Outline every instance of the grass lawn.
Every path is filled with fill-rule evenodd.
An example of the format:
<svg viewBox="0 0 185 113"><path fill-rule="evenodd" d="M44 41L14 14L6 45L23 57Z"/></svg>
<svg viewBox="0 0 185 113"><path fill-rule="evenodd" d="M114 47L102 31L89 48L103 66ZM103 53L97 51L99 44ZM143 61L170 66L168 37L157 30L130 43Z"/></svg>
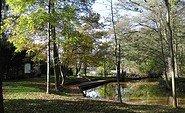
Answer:
<svg viewBox="0 0 185 113"><path fill-rule="evenodd" d="M69 90L66 90L66 89L62 92L55 92L52 88L52 94L46 94L45 92L46 86L45 79L46 78L43 77L39 78L35 78L20 80L6 81L3 83L4 95L4 99L5 113L124 113L128 112L131 113L137 112L135 113L162 113L160 112L169 113L185 113L185 108L182 108L174 109L168 106L148 105L131 105L123 103L124 104L122 104L118 102L105 100L95 99L90 99L79 96L71 96Z"/></svg>

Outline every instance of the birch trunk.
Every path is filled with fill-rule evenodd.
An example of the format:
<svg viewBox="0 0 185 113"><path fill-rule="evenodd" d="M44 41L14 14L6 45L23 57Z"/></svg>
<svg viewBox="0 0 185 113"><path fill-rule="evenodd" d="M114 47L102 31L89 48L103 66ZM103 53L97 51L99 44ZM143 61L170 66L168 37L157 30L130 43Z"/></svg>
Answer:
<svg viewBox="0 0 185 113"><path fill-rule="evenodd" d="M50 94L50 42L51 38L50 40L51 34L51 26L49 21L48 26L48 38L47 51L47 88L46 93L49 94ZM50 15L51 11L51 0L48 1L49 5L48 12Z"/></svg>

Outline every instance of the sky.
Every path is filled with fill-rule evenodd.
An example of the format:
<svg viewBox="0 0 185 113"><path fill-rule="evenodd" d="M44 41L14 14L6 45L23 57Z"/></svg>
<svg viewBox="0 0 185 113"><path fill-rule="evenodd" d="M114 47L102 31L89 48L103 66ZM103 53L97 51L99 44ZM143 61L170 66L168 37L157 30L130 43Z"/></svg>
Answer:
<svg viewBox="0 0 185 113"><path fill-rule="evenodd" d="M106 1L111 1L109 0L96 0L95 4L93 5L93 9L95 12L100 14L101 15L101 19L100 22L104 22L104 18L108 17L108 14L109 16L111 12L110 9L110 3ZM117 0L113 0L113 3L117 2Z"/></svg>
<svg viewBox="0 0 185 113"><path fill-rule="evenodd" d="M104 19L102 18L108 17L106 16L110 15L111 11L110 10L110 4L111 3L107 2L111 0L96 0L95 4L93 5L93 9L95 12L100 14L101 16L101 20L99 21L104 22ZM138 15L138 12L129 11L127 10L128 11L123 10L119 12L121 13L119 14L124 15L134 16ZM113 0L113 5L119 1L117 0Z"/></svg>
<svg viewBox="0 0 185 113"><path fill-rule="evenodd" d="M111 5L106 1L108 0L96 0L95 4L93 6L93 10L98 13L102 16L103 16L103 17L108 15L110 13L110 9L109 11L110 7L107 5Z"/></svg>

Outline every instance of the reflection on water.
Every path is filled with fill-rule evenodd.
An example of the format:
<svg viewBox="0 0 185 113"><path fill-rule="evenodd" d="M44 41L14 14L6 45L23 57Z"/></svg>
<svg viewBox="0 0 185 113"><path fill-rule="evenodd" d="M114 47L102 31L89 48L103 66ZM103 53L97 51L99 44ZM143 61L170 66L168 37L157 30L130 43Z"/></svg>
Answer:
<svg viewBox="0 0 185 113"><path fill-rule="evenodd" d="M138 82L121 82L121 89L122 99L124 103L134 104L141 105L145 104L150 105L172 105L172 97L170 96L170 92L167 91L163 89L161 89L158 82L145 82L142 81ZM83 92L85 93L87 97L96 98L103 98L111 100L117 100L117 83L110 83L96 88L85 91ZM176 93L178 98L177 97L178 106L181 107L185 107L185 94Z"/></svg>
<svg viewBox="0 0 185 113"><path fill-rule="evenodd" d="M82 92L87 96L85 97L96 98L100 98L101 97L97 91L99 89L93 90L95 89L90 89L92 90L84 91Z"/></svg>

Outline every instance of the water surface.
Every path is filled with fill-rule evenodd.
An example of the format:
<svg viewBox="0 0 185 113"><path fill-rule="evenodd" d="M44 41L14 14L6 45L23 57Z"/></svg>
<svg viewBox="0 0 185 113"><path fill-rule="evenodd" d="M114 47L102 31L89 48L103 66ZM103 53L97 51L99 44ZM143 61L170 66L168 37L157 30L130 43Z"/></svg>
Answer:
<svg viewBox="0 0 185 113"><path fill-rule="evenodd" d="M171 93L168 91L163 87L159 85L159 82L155 81L136 81L134 82L120 82L121 86L122 101L125 103L131 104L144 105L172 105L172 100ZM94 98L102 98L112 100L117 100L117 83L115 82L116 83L111 83L101 86L85 91L87 97ZM177 92L177 98L178 106L181 107L185 107L185 94Z"/></svg>

